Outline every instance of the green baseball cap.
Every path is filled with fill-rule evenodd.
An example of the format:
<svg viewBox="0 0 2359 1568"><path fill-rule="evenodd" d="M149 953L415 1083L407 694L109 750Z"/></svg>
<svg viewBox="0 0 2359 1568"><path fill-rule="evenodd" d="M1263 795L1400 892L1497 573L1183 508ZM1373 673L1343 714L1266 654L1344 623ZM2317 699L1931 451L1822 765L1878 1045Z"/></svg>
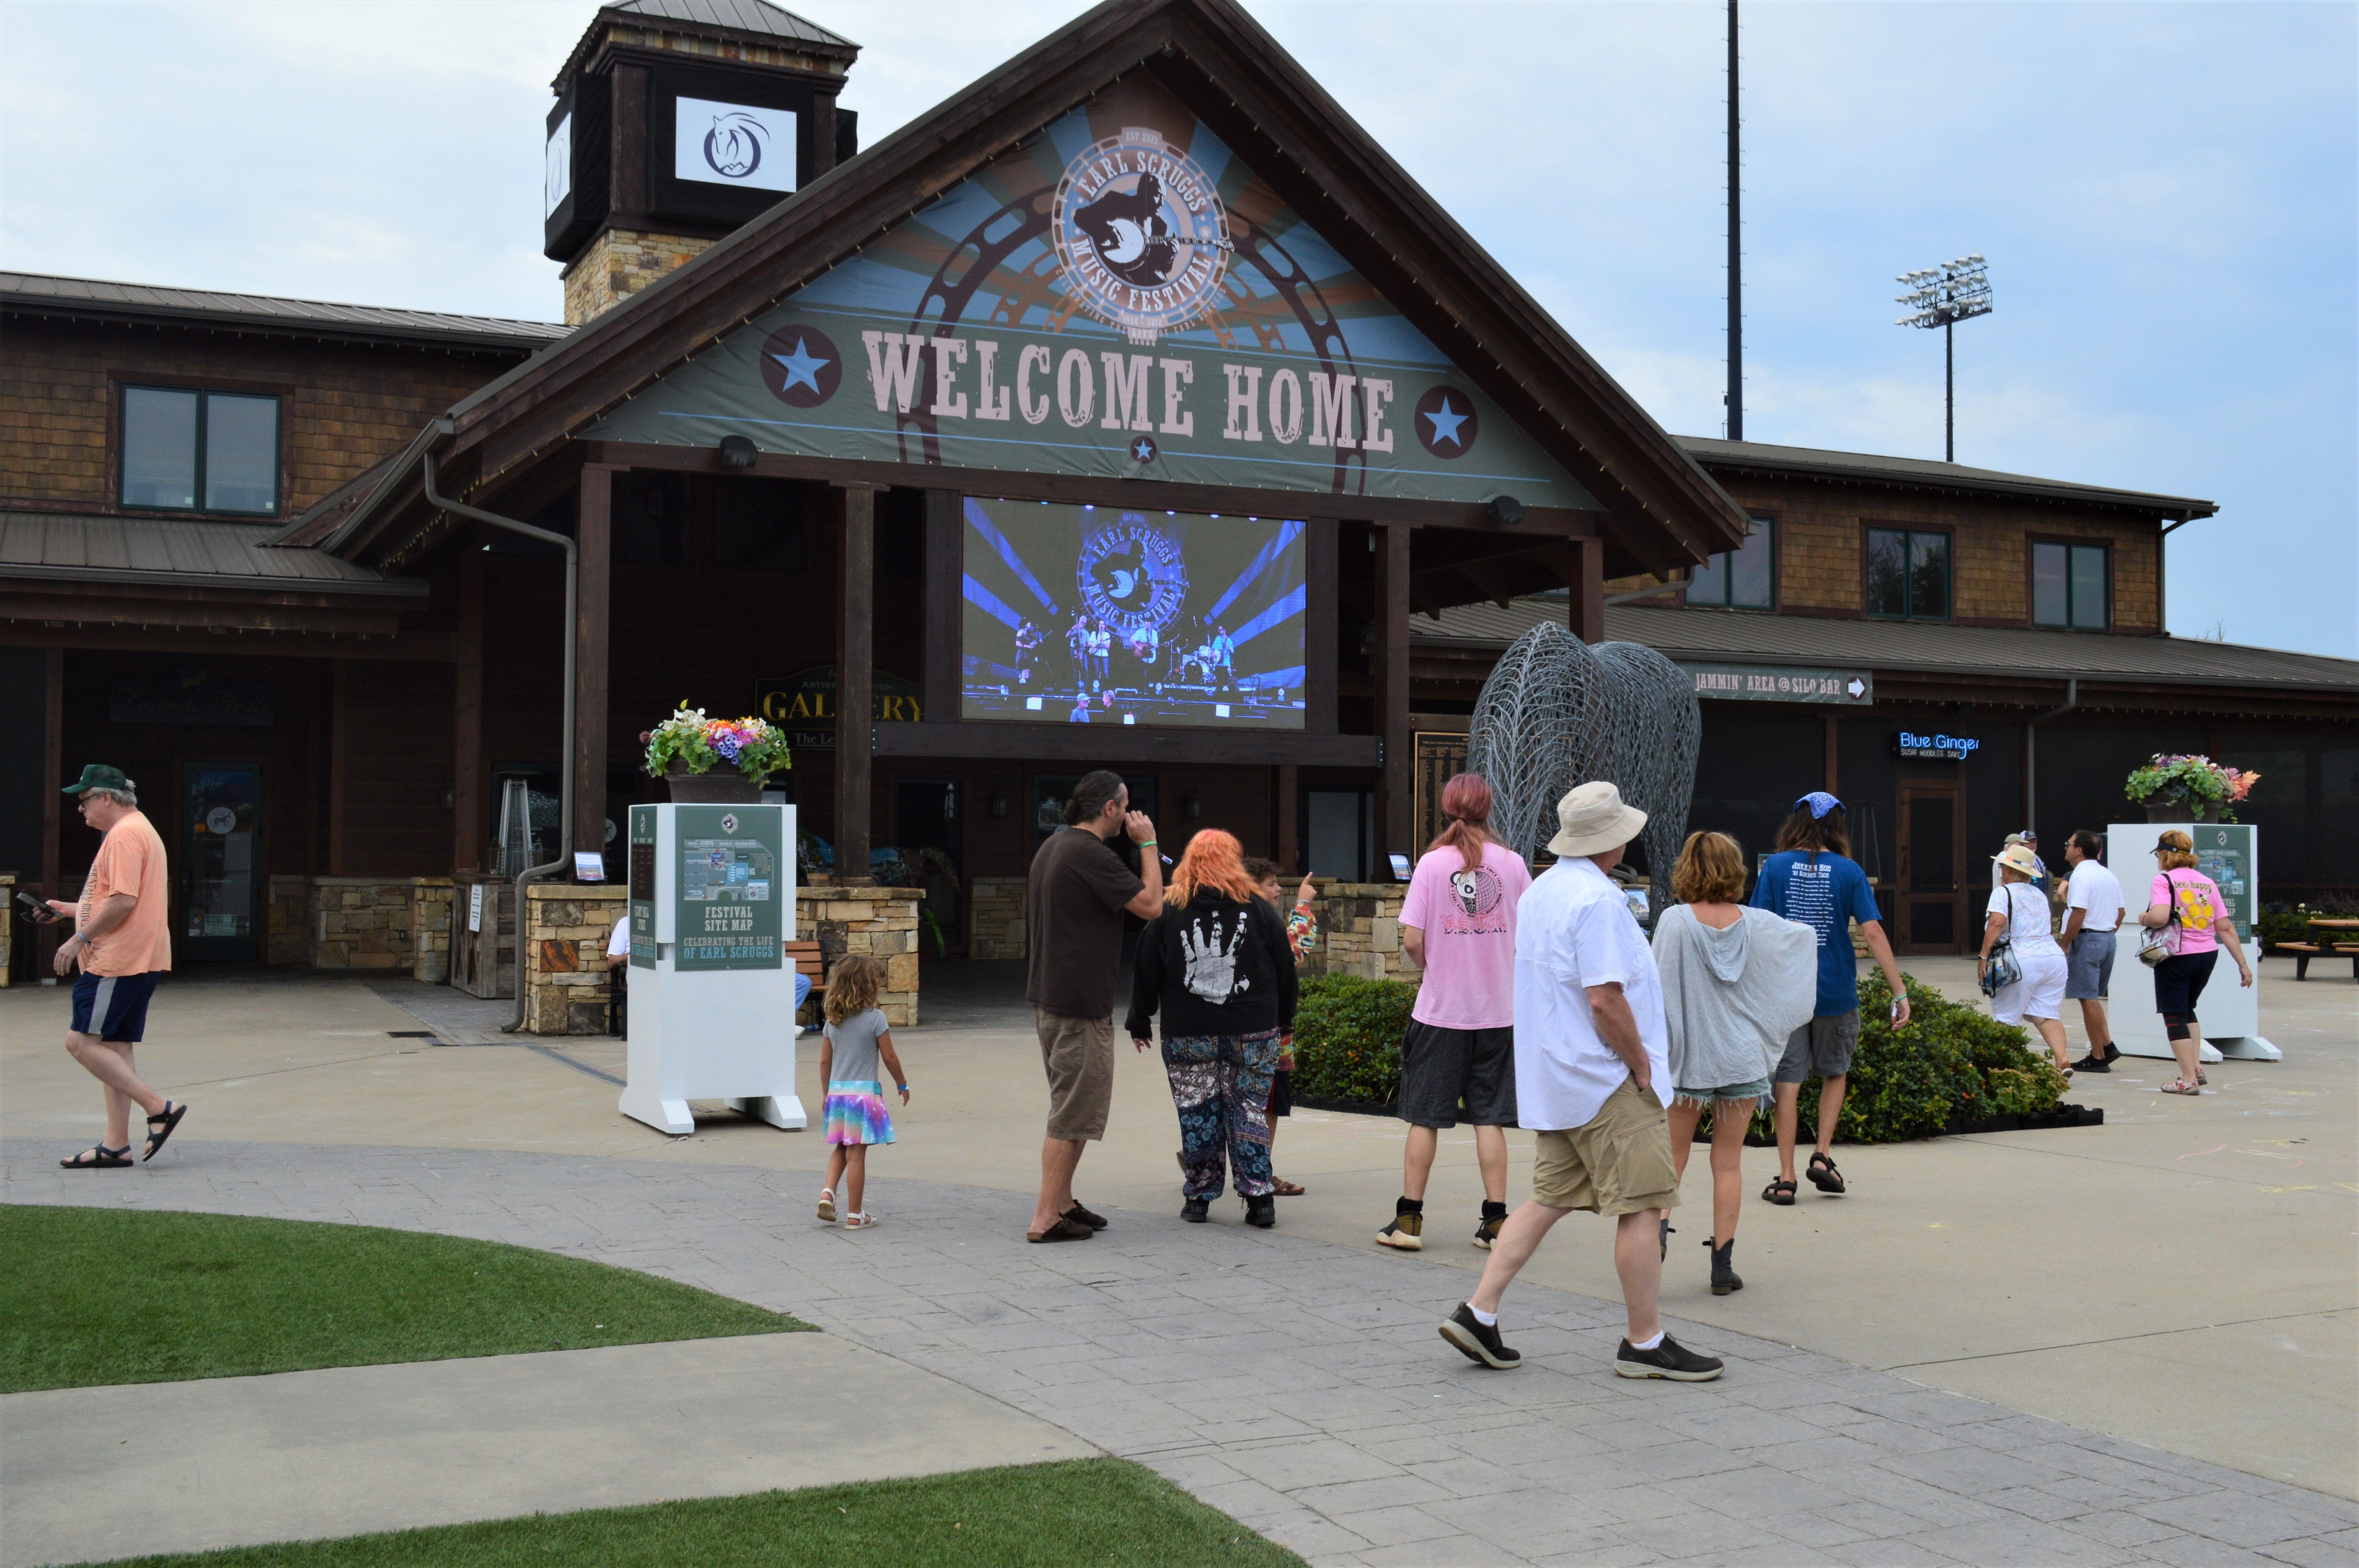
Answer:
<svg viewBox="0 0 2359 1568"><path fill-rule="evenodd" d="M120 769L107 764L92 763L86 764L78 781L64 787L61 793L76 795L93 789L132 791L136 787Z"/></svg>

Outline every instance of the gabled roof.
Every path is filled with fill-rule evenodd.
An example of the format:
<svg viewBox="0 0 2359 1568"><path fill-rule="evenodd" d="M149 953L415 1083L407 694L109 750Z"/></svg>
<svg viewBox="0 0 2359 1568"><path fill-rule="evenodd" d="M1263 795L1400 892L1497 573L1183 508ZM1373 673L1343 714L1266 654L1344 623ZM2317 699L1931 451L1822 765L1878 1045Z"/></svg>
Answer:
<svg viewBox="0 0 2359 1568"><path fill-rule="evenodd" d="M2009 676L2042 679L2278 687L2359 700L2359 661L2198 639L1731 611L1611 605L1606 608L1605 637L1646 644L1676 659L1810 665L1852 665L1897 674ZM1458 606L1412 622L1415 643L1500 650L1539 622L1563 624L1567 603L1558 595L1516 599L1506 609L1488 602Z"/></svg>
<svg viewBox="0 0 2359 1568"><path fill-rule="evenodd" d="M1609 572L1657 569L1732 547L1743 537L1744 513L1515 280L1234 0L1109 0L792 196L543 355L454 406L443 482L495 495L501 477L555 448L759 309L788 296L1018 141L1128 71L1147 70L1181 97L1535 440L1603 503ZM379 560L418 541L429 525L414 460L366 500L325 547Z"/></svg>
<svg viewBox="0 0 2359 1568"><path fill-rule="evenodd" d="M718 43L784 46L842 59L848 66L860 48L848 38L763 0L619 0L602 7L571 52L556 80L560 85L588 63L606 28L615 23L645 25L666 33L709 38Z"/></svg>
<svg viewBox="0 0 2359 1568"><path fill-rule="evenodd" d="M2219 506L2211 501L2121 490L1979 469L1940 461L1684 436L1674 439L1708 471L1841 481L1919 490L1931 488L2128 510L2184 520L2215 515Z"/></svg>
<svg viewBox="0 0 2359 1568"><path fill-rule="evenodd" d="M121 321L167 321L183 325L339 340L495 351L526 356L566 336L572 330L561 324L0 271L0 310L16 314Z"/></svg>

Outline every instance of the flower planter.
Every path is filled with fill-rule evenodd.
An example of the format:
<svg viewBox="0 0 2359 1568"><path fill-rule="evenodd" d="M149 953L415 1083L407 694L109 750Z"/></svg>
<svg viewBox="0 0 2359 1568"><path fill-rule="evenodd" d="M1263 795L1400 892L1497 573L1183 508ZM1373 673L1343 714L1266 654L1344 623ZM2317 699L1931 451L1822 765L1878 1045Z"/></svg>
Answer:
<svg viewBox="0 0 2359 1568"><path fill-rule="evenodd" d="M742 773L734 768L725 771L717 768L704 773L669 772L665 775L672 801L682 804L759 804L762 785L748 780Z"/></svg>
<svg viewBox="0 0 2359 1568"><path fill-rule="evenodd" d="M2147 799L2139 803L2145 807L2148 822L2162 822L2215 823L2221 821L2222 803L2215 801L2194 803Z"/></svg>

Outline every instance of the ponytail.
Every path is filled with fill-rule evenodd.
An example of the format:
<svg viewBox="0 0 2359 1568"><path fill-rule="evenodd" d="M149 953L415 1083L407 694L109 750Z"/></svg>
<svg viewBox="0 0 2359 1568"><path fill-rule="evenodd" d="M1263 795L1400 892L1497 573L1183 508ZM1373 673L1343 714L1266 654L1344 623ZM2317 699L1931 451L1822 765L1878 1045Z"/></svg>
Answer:
<svg viewBox="0 0 2359 1568"><path fill-rule="evenodd" d="M1447 823L1428 847L1428 852L1446 847L1455 849L1462 858L1462 869L1471 871L1481 866L1486 844L1497 841L1488 826L1494 802L1493 789L1482 775L1463 772L1450 778L1441 790L1440 806Z"/></svg>

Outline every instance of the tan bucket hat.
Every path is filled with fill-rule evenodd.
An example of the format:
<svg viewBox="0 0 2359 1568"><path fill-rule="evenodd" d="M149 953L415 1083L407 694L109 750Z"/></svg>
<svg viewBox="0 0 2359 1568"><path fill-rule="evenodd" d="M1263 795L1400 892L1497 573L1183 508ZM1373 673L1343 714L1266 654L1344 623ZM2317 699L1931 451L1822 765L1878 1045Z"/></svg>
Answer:
<svg viewBox="0 0 2359 1568"><path fill-rule="evenodd" d="M1994 864L2014 870L2029 878L2037 878L2040 873L2040 863L2035 852L2027 845L2018 842L2008 844L1994 860Z"/></svg>
<svg viewBox="0 0 2359 1568"><path fill-rule="evenodd" d="M1603 853L1634 840L1648 819L1647 813L1624 804L1617 787L1610 782L1594 781L1578 785L1562 798L1557 807L1560 831L1549 841L1548 850L1561 858L1584 857Z"/></svg>

